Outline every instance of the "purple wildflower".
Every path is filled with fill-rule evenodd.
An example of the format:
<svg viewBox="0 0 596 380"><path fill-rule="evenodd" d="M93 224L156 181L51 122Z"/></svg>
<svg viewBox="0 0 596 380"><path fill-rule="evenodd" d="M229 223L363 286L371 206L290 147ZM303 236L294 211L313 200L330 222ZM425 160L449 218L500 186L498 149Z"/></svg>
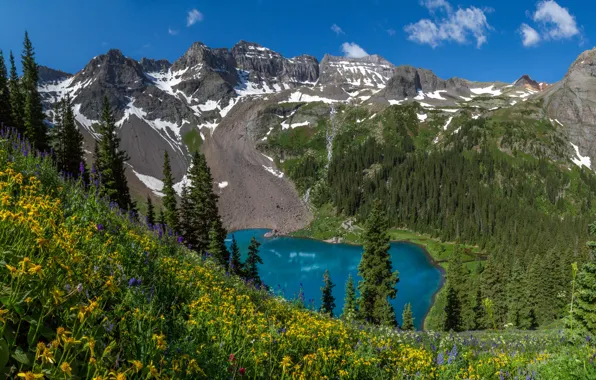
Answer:
<svg viewBox="0 0 596 380"><path fill-rule="evenodd" d="M81 175L84 174L85 170L85 166L83 161L80 162L79 171Z"/></svg>
<svg viewBox="0 0 596 380"><path fill-rule="evenodd" d="M99 231L103 231L104 229L104 228L103 224L99 223L98 225L97 223L97 230Z"/></svg>
<svg viewBox="0 0 596 380"><path fill-rule="evenodd" d="M444 356L442 352L441 352L437 355L436 364L440 366L444 364Z"/></svg>

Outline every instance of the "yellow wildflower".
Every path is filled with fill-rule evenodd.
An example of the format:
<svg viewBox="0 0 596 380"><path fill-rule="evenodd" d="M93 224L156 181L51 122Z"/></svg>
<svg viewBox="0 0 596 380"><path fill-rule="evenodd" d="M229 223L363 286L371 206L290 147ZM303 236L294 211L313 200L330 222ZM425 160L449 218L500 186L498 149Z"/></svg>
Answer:
<svg viewBox="0 0 596 380"><path fill-rule="evenodd" d="M17 376L25 379L26 380L34 380L39 378L43 378L45 376L42 374L36 374L32 372L28 371L29 372L19 372Z"/></svg>
<svg viewBox="0 0 596 380"><path fill-rule="evenodd" d="M69 375L71 375L72 368L71 367L68 362L65 362L61 364L60 369L65 373Z"/></svg>

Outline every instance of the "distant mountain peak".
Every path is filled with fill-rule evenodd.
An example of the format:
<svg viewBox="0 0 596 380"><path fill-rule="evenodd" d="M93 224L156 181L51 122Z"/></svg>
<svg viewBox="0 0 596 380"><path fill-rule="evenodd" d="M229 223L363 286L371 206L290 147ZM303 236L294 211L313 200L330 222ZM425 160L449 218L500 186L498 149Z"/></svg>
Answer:
<svg viewBox="0 0 596 380"><path fill-rule="evenodd" d="M545 89L548 85L546 83L542 82L538 82L530 77L528 74L524 74L517 80L513 83L514 88L515 87L522 87L530 89L537 91L541 91Z"/></svg>
<svg viewBox="0 0 596 380"><path fill-rule="evenodd" d="M64 80L72 76L72 74L64 72L60 70L53 69L43 65L39 65L39 83L55 82Z"/></svg>

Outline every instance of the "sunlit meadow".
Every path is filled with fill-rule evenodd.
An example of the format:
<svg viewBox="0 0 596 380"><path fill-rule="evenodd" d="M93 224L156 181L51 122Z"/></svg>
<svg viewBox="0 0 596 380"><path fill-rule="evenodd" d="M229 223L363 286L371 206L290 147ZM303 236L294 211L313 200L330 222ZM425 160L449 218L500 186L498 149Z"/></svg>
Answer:
<svg viewBox="0 0 596 380"><path fill-rule="evenodd" d="M5 377L31 379L47 378L116 379L138 378L281 379L517 379L596 378L595 360L596 348L589 337L580 345L569 345L562 332L555 330L532 332L503 331L455 334L426 332L408 332L349 323L323 316L303 305L300 300L286 301L263 290L257 290L236 277L231 277L207 257L199 257L177 243L177 237L163 232L160 226L150 228L97 197L97 182L71 179L69 175L57 173L50 159L32 151L28 143L6 129L0 132L0 321L0 365Z"/></svg>

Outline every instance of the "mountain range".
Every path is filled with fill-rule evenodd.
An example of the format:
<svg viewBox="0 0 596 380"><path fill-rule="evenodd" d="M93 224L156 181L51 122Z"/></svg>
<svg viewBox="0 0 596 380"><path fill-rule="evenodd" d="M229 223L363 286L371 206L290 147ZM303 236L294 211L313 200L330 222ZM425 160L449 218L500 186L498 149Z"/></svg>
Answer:
<svg viewBox="0 0 596 380"><path fill-rule="evenodd" d="M590 167L591 159L596 159L596 108L593 100L596 90L596 50L585 52L572 65L561 82L550 85L538 82L526 74L513 83L496 82L475 82L460 78L441 79L429 70L406 65L396 66L376 54L357 59L327 55L319 62L314 56L305 55L289 58L256 43L241 41L231 48L211 48L199 42L195 43L175 62L145 58L137 61L114 49L94 58L78 73L72 74L41 66L39 87L49 122L54 118L53 105L68 94L73 102L76 120L85 137L86 153L92 153L104 95L114 110L123 148L130 155L128 177L132 192L140 199L149 194L157 200L161 196L163 152L167 151L171 158L177 192L181 191L192 150L200 149L206 154L220 197L220 211L228 229L264 227L287 231L303 227L313 218L308 199L300 196L294 185L277 166L283 157L270 158L260 148L273 131L302 128L316 124L320 118L331 118L341 107L363 107L377 113L389 106L418 102L424 111L418 114L420 123L426 123L429 114L452 117L466 112L472 118L488 116L505 109L526 113L559 126L568 143L564 148L566 160ZM330 144L333 139L332 130L326 137Z"/></svg>

